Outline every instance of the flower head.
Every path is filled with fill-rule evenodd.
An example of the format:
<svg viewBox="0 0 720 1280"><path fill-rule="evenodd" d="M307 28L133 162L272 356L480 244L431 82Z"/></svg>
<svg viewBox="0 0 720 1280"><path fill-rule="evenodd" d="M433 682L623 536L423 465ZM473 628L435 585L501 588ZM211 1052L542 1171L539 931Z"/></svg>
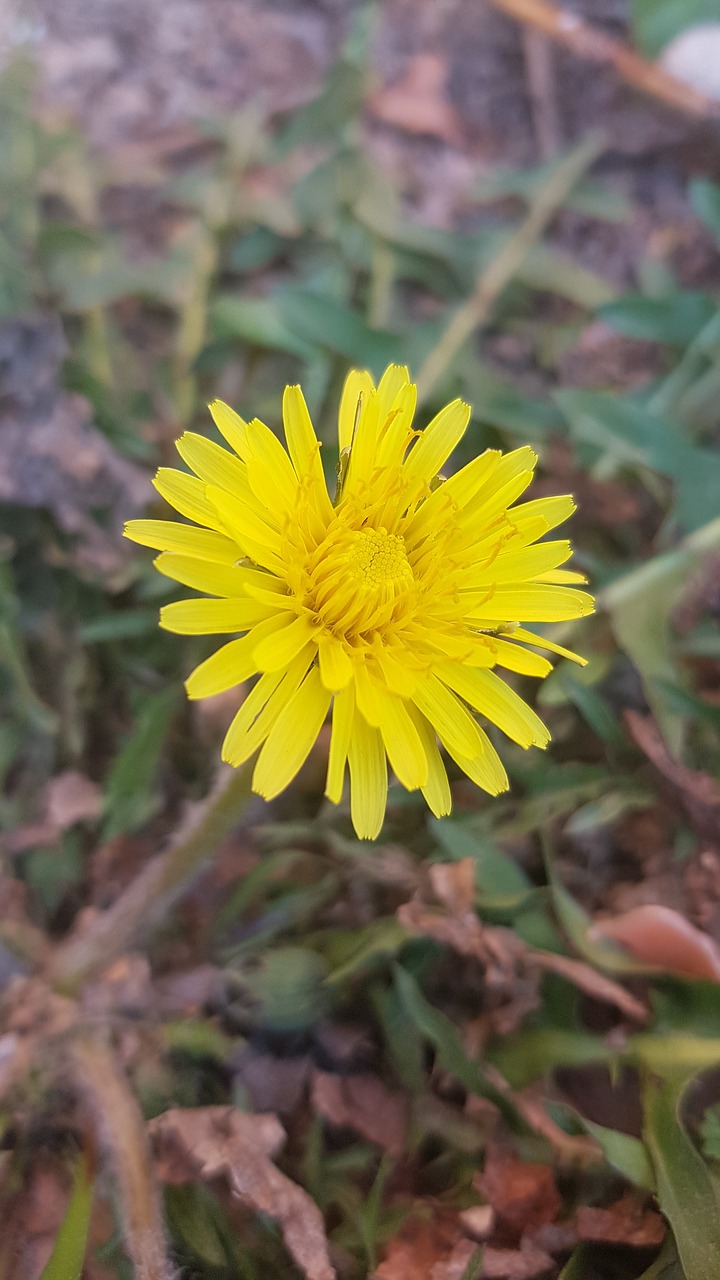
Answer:
<svg viewBox="0 0 720 1280"><path fill-rule="evenodd" d="M495 668L542 677L552 668L537 648L583 661L522 625L573 619L592 612L592 597L575 587L584 577L560 568L572 553L568 540L537 541L575 510L571 497L548 497L516 505L532 478L537 456L526 446L508 454L490 449L445 480L439 472L465 432L471 409L458 399L445 407L422 432L412 428L417 394L405 367L390 366L376 388L368 372L353 371L347 376L340 407L337 493L330 499L320 458L320 449L300 387L287 387L282 405L287 452L272 431L257 419L247 423L220 401L209 408L229 451L193 432L182 435L176 447L193 474L161 467L155 487L190 524L138 519L127 525L128 537L162 552L155 562L158 571L204 595L164 606L160 625L179 634L237 634L197 667L185 682L190 699L205 698L258 676L226 734L222 757L237 766L259 751L252 788L269 800L283 790L301 768L333 706L326 795L339 803L347 764L350 772L352 820L359 837L374 838L382 826L387 794L387 761L404 788L421 790L437 817L451 811L450 788L439 744L477 785L493 795L508 788L506 770L477 717L493 724L523 747L548 745L549 731Z"/></svg>

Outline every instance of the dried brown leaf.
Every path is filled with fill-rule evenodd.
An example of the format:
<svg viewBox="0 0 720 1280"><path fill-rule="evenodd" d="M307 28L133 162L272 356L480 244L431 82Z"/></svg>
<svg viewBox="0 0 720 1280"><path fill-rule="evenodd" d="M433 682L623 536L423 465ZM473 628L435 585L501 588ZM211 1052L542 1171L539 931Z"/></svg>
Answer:
<svg viewBox="0 0 720 1280"><path fill-rule="evenodd" d="M537 1280L556 1270L553 1259L543 1250L531 1242L523 1242L518 1250L488 1247L484 1250L482 1276L484 1280Z"/></svg>
<svg viewBox="0 0 720 1280"><path fill-rule="evenodd" d="M377 1144L392 1155L400 1155L406 1147L408 1124L407 1100L403 1094L389 1089L379 1077L370 1074L340 1075L314 1071L312 1085L312 1100L318 1112L334 1126L351 1128L368 1140Z"/></svg>
<svg viewBox="0 0 720 1280"><path fill-rule="evenodd" d="M643 1206L634 1195L629 1194L607 1207L580 1206L574 1216L578 1237L581 1241L626 1245L642 1248L658 1246L663 1242L667 1230L665 1222L657 1212Z"/></svg>
<svg viewBox="0 0 720 1280"><path fill-rule="evenodd" d="M518 1243L527 1231L538 1228L556 1220L563 1204L556 1186L553 1172L549 1165L523 1162L501 1148L491 1145L488 1150L484 1169L476 1181L478 1189L491 1206L495 1214L497 1226L494 1234L499 1243L512 1244Z"/></svg>
<svg viewBox="0 0 720 1280"><path fill-rule="evenodd" d="M247 1115L232 1107L210 1106L184 1110L172 1109L152 1120L148 1127L158 1155L158 1175L163 1181L180 1182L226 1178L233 1195L245 1205L279 1222L288 1250L308 1280L334 1280L335 1273L329 1259L322 1217L318 1208L306 1192L282 1173L271 1161L285 1141L285 1132L275 1115Z"/></svg>
<svg viewBox="0 0 720 1280"><path fill-rule="evenodd" d="M673 758L654 719L629 709L623 716L632 738L655 767L672 786L676 788L690 819L700 832L715 840L720 836L720 782L704 773L688 768Z"/></svg>
<svg viewBox="0 0 720 1280"><path fill-rule="evenodd" d="M100 787L85 775L75 770L68 770L54 777L47 783L45 795L46 817L48 823L61 832L80 822L96 819L100 816L103 806L103 797Z"/></svg>
<svg viewBox="0 0 720 1280"><path fill-rule="evenodd" d="M588 932L591 939L608 939L620 943L638 960L668 972L720 982L720 948L712 938L698 929L677 911L659 904L640 905L612 918L596 921Z"/></svg>
<svg viewBox="0 0 720 1280"><path fill-rule="evenodd" d="M436 137L454 147L462 146L463 131L460 118L446 95L448 68L447 60L439 54L420 53L411 60L403 77L395 84L381 89L370 99L369 108L375 117L385 123L410 133Z"/></svg>
<svg viewBox="0 0 720 1280"><path fill-rule="evenodd" d="M433 867L433 886L448 908L447 914L427 907L416 898L398 908L397 920L410 931L431 937L463 955L473 956L486 966L489 978L496 986L500 978L511 990L514 983L520 985L524 973L542 969L560 974L581 990L599 1000L613 1004L627 1016L643 1022L648 1017L645 1005L616 982L599 973L585 962L530 947L510 930L486 927L466 904L467 898L458 885L465 873L461 871L460 877L440 877L441 863ZM450 869L462 868L463 864L458 862ZM452 912L452 903L458 907L457 915Z"/></svg>

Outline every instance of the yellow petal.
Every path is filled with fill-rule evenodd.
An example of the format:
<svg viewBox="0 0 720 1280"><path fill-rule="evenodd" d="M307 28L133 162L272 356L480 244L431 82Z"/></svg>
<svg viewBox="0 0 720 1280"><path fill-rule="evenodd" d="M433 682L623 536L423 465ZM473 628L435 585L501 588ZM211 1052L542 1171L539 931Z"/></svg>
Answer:
<svg viewBox="0 0 720 1280"><path fill-rule="evenodd" d="M167 577L188 587L210 595L233 597L245 595L246 571L236 566L223 565L188 556L165 552L159 555L154 562L155 568Z"/></svg>
<svg viewBox="0 0 720 1280"><path fill-rule="evenodd" d="M384 745L392 768L401 784L408 790L414 790L425 785L428 779L428 762L420 735L402 700L390 693L382 692L381 696L382 706L380 729Z"/></svg>
<svg viewBox="0 0 720 1280"><path fill-rule="evenodd" d="M244 631L267 618L269 611L267 607L249 599L197 599L174 602L162 607L160 611L160 625L163 629L179 634L190 635L219 634Z"/></svg>
<svg viewBox="0 0 720 1280"><path fill-rule="evenodd" d="M264 741L277 719L282 715L314 659L314 648L308 645L285 670L263 674L236 715L228 731L223 746L223 759L236 767L249 758Z"/></svg>
<svg viewBox="0 0 720 1280"><path fill-rule="evenodd" d="M586 584L588 580L586 575L580 572L568 570L557 569L534 576L534 581L542 583L557 585L572 585L577 584L581 585Z"/></svg>
<svg viewBox="0 0 720 1280"><path fill-rule="evenodd" d="M258 672L252 654L254 638L251 634L231 641L224 645L192 671L185 683L188 699L195 700L210 697L234 687Z"/></svg>
<svg viewBox="0 0 720 1280"><path fill-rule="evenodd" d="M481 753L481 745L479 727L465 707L452 692L449 688L433 675L426 675L419 680L412 700L420 711L430 722L443 740L453 744L455 750L463 756L472 758Z"/></svg>
<svg viewBox="0 0 720 1280"><path fill-rule="evenodd" d="M441 737L443 745L449 754L473 782L491 795L496 795L509 789L509 779L500 758L484 732L480 729L482 751L472 758L464 757L454 750L453 744Z"/></svg>
<svg viewBox="0 0 720 1280"><path fill-rule="evenodd" d="M387 414L395 407L398 397L410 383L409 369L404 365L390 364L384 372L377 387L377 404L381 427Z"/></svg>
<svg viewBox="0 0 720 1280"><path fill-rule="evenodd" d="M196 476L171 468L160 468L153 480L153 485L161 495L174 509L187 518L215 530L223 530L218 517L205 495L205 486Z"/></svg>
<svg viewBox="0 0 720 1280"><path fill-rule="evenodd" d="M517 673L539 678L543 678L549 674L552 669L551 664L545 659L520 645L514 644L502 639L493 637L491 643L496 664L503 668Z"/></svg>
<svg viewBox="0 0 720 1280"><path fill-rule="evenodd" d="M514 520L523 520L527 518L541 517L546 521L547 529L551 530L571 517L577 508L575 502L571 495L563 495L532 500L514 509L513 514Z"/></svg>
<svg viewBox="0 0 720 1280"><path fill-rule="evenodd" d="M256 418L247 424L247 439L253 455L248 464L248 477L257 498L272 510L279 504L287 511L293 511L297 499L298 481L287 453L273 432Z"/></svg>
<svg viewBox="0 0 720 1280"><path fill-rule="evenodd" d="M465 433L470 417L470 406L459 399L452 402L440 411L424 430L411 451L405 463L405 471L406 475L420 478L427 484L439 473L443 465Z"/></svg>
<svg viewBox="0 0 720 1280"><path fill-rule="evenodd" d="M387 771L385 750L379 730L369 725L356 709L348 751L351 783L351 817L355 831L360 839L375 839L379 833L383 823L387 798Z"/></svg>
<svg viewBox="0 0 720 1280"><path fill-rule="evenodd" d="M247 425L241 417L225 403L219 400L215 400L208 407L216 426L227 442L243 461L247 461L250 451L247 445L246 430Z"/></svg>
<svg viewBox="0 0 720 1280"><path fill-rule="evenodd" d="M285 390L283 400L283 423L289 452L298 480L310 480L313 499L317 510L325 521L332 519L333 510L327 490L320 454L320 445L316 436L303 394L299 386L288 386Z"/></svg>
<svg viewBox="0 0 720 1280"><path fill-rule="evenodd" d="M402 385L396 397L390 412L385 419L379 414L379 424L380 432L377 453L377 462L380 467L393 467L401 463L414 434L412 425L417 403L417 385L407 382Z"/></svg>
<svg viewBox="0 0 720 1280"><path fill-rule="evenodd" d="M371 375L365 370L352 369L347 373L341 396L338 423L338 439L340 451L350 448L353 442L353 437L361 406L366 404L371 394L374 390L374 384Z"/></svg>
<svg viewBox="0 0 720 1280"><path fill-rule="evenodd" d="M283 573L282 547L282 541L279 533L267 524L244 502L239 501L222 490L209 485L205 493L220 517L223 524L250 558L270 571Z"/></svg>
<svg viewBox="0 0 720 1280"><path fill-rule="evenodd" d="M275 618L257 624L248 634L228 642L195 668L185 682L188 699L196 700L211 696L230 688L257 673L258 669L254 657L254 649L259 641L275 628Z"/></svg>
<svg viewBox="0 0 720 1280"><path fill-rule="evenodd" d="M343 644L329 633L325 632L318 638L318 648L321 678L326 688L334 692L338 691L344 688L352 678L353 670L353 665Z"/></svg>
<svg viewBox="0 0 720 1280"><path fill-rule="evenodd" d="M373 651L374 656L390 691L404 698L412 698L417 682L415 674L388 650L385 645L380 644Z"/></svg>
<svg viewBox="0 0 720 1280"><path fill-rule="evenodd" d="M357 706L368 723L374 727L379 727L382 716L383 705L379 683L371 676L366 656L363 654L354 664L355 689Z"/></svg>
<svg viewBox="0 0 720 1280"><path fill-rule="evenodd" d="M587 660L564 647L532 632L516 626L511 633L513 638L555 654L581 666L588 666Z"/></svg>
<svg viewBox="0 0 720 1280"><path fill-rule="evenodd" d="M355 712L354 686L350 684L335 695L333 707L332 732L329 753L325 794L331 802L338 804L342 797L345 769Z"/></svg>
<svg viewBox="0 0 720 1280"><path fill-rule="evenodd" d="M139 519L130 521L125 525L124 536L142 545L158 550L175 552L228 565L234 565L239 557L239 549L236 542L223 534L207 529L198 529L179 523L158 520Z"/></svg>
<svg viewBox="0 0 720 1280"><path fill-rule="evenodd" d="M452 798L446 770L438 747L435 733L431 725L413 704L409 702L407 709L416 727L423 745L428 765L428 779L422 790L423 795L434 816L439 818L450 814L452 806Z"/></svg>
<svg viewBox="0 0 720 1280"><path fill-rule="evenodd" d="M486 567L480 566L474 575L469 575L466 585L471 586L480 585L485 582L496 582L504 584L532 580L564 563L572 554L571 542L565 540L539 543L530 547L522 547L502 552Z"/></svg>
<svg viewBox="0 0 720 1280"><path fill-rule="evenodd" d="M273 671L287 666L296 656L317 634L317 629L305 615L297 616L284 612L278 620L278 627L273 634L261 641L255 649L255 658L259 669L263 671Z"/></svg>
<svg viewBox="0 0 720 1280"><path fill-rule="evenodd" d="M194 432L185 432L176 442L177 451L186 463L206 485L214 485L231 493L240 494L247 488L247 476L245 464L223 447L208 439Z"/></svg>
<svg viewBox="0 0 720 1280"><path fill-rule="evenodd" d="M324 721L330 704L331 694L322 684L318 668L313 665L300 687L285 706L283 713L275 722L262 748L253 775L253 789L267 800L272 799L290 783L305 761L316 739Z"/></svg>
<svg viewBox="0 0 720 1280"><path fill-rule="evenodd" d="M533 745L544 748L550 740L549 731L533 710L493 671L473 669L450 663L440 663L437 667L438 675L460 696L522 747L527 748Z"/></svg>
<svg viewBox="0 0 720 1280"><path fill-rule="evenodd" d="M468 616L481 625L499 622L518 621L547 622L570 620L586 616L592 613L594 608L593 598L585 592L563 587L543 584L528 584L519 586L498 584L487 602L474 609Z"/></svg>

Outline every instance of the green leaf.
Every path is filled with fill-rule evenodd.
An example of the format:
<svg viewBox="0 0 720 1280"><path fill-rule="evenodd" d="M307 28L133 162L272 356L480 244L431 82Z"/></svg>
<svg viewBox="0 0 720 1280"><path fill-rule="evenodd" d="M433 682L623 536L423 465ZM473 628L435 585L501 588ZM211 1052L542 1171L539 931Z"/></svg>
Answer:
<svg viewBox="0 0 720 1280"><path fill-rule="evenodd" d="M535 289L555 294L591 311L608 303L615 297L615 288L596 273L582 266L565 254L546 244L541 243L533 245L516 272L516 278L524 284Z"/></svg>
<svg viewBox="0 0 720 1280"><path fill-rule="evenodd" d="M278 299L251 298L232 295L221 295L212 303L210 312L216 336L220 338L232 336L243 340L251 345L286 352L304 359L310 359L314 353L313 345L289 327L280 314L280 303Z"/></svg>
<svg viewBox="0 0 720 1280"><path fill-rule="evenodd" d="M480 179L472 193L473 197L482 204L506 199L513 196L529 202L557 168L558 160L554 160L526 169L499 169ZM605 221L622 222L632 216L633 206L628 199L608 185L590 178L580 181L567 196L563 207L584 215Z"/></svg>
<svg viewBox="0 0 720 1280"><path fill-rule="evenodd" d="M281 131L276 143L277 152L281 157L302 145L332 141L359 112L363 102L365 81L365 71L348 61L341 60L332 68L321 93L304 107L294 113L285 129Z"/></svg>
<svg viewBox="0 0 720 1280"><path fill-rule="evenodd" d="M333 931L328 941L326 952L331 968L327 981L328 986L338 986L357 974L385 963L396 955L409 939L408 931L393 917L381 917L359 929Z"/></svg>
<svg viewBox="0 0 720 1280"><path fill-rule="evenodd" d="M703 1153L707 1158L720 1162L720 1106L716 1104L706 1109L701 1126Z"/></svg>
<svg viewBox="0 0 720 1280"><path fill-rule="evenodd" d="M494 895L507 895L525 893L531 886L528 877L519 865L497 849L488 841L457 821L430 819L429 824L430 829L441 846L453 859L472 858L475 864L475 879L478 890L492 901Z"/></svg>
<svg viewBox="0 0 720 1280"><path fill-rule="evenodd" d="M698 178L691 181L688 189L691 206L698 217L720 243L720 186L708 178Z"/></svg>
<svg viewBox="0 0 720 1280"><path fill-rule="evenodd" d="M720 3L716 0L631 0L630 11L632 26L636 42L642 51L654 59L678 34L691 27L705 23L720 22Z"/></svg>
<svg viewBox="0 0 720 1280"><path fill-rule="evenodd" d="M40 1276L40 1280L79 1280L82 1275L94 1195L94 1183L91 1178L86 1157L81 1157L75 1166L73 1189L68 1209L55 1241L51 1255Z"/></svg>
<svg viewBox="0 0 720 1280"><path fill-rule="evenodd" d="M649 298L636 293L625 295L601 307L598 312L599 318L625 336L685 347L691 343L716 312L716 303L709 295L699 291L677 291L665 298Z"/></svg>
<svg viewBox="0 0 720 1280"><path fill-rule="evenodd" d="M425 1000L416 981L406 969L399 965L393 970L396 989L406 1011L426 1039L430 1041L436 1052L438 1060L469 1092L488 1099L495 1104L508 1123L514 1128L524 1127L510 1096L502 1091L487 1078L479 1063L471 1059L466 1052L459 1029L442 1013Z"/></svg>
<svg viewBox="0 0 720 1280"><path fill-rule="evenodd" d="M591 918L584 909L563 886L554 868L554 860L549 843L545 841L544 846L545 868L552 896L553 905L559 921L572 944L582 957L599 968L619 974L640 973L655 973L654 969L634 959L629 953L610 941L592 940L587 935L592 922Z"/></svg>
<svg viewBox="0 0 720 1280"><path fill-rule="evenodd" d="M358 366L366 366L378 377L389 362L401 360L402 342L396 335L386 331L372 329L346 305L333 299L308 290L294 289L283 293L279 300L283 320L290 331L341 355Z"/></svg>
<svg viewBox="0 0 720 1280"><path fill-rule="evenodd" d="M580 1066L592 1063L612 1063L617 1055L598 1037L584 1031L565 1030L554 1027L524 1032L509 1036L491 1046L488 1057L515 1089L521 1089L540 1079L559 1066Z"/></svg>
<svg viewBox="0 0 720 1280"><path fill-rule="evenodd" d="M178 698L177 690L171 688L149 697L139 713L135 727L110 770L106 788L106 804L107 816L104 831L105 838L136 829L150 816L154 803L155 777Z"/></svg>
<svg viewBox="0 0 720 1280"><path fill-rule="evenodd" d="M682 747L686 717L678 713L663 694L666 683L681 686L682 680L673 655L669 618L672 604L706 552L720 544L720 517L687 536L679 547L656 557L616 580L600 593L599 605L608 612L618 643L631 659L642 677L646 695L671 751L678 756Z"/></svg>
<svg viewBox="0 0 720 1280"><path fill-rule="evenodd" d="M641 1140L631 1135L595 1123L582 1116L578 1117L583 1127L600 1145L609 1165L620 1173L630 1182L651 1192L655 1192L655 1178L653 1168L644 1144Z"/></svg>
<svg viewBox="0 0 720 1280"><path fill-rule="evenodd" d="M687 1280L716 1280L720 1273L720 1195L707 1166L689 1138L681 1117L681 1110L685 1088L672 1083L661 1083L652 1077L647 1077L643 1088L644 1138L654 1165L659 1206L671 1224L678 1252Z"/></svg>

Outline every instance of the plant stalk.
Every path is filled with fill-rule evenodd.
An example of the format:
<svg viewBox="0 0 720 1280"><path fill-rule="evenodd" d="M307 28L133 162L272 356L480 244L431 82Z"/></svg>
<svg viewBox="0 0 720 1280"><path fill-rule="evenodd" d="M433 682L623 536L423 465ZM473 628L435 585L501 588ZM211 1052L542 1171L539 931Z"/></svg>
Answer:
<svg viewBox="0 0 720 1280"><path fill-rule="evenodd" d="M55 951L47 976L56 988L71 994L77 991L84 980L101 970L161 923L198 874L209 862L222 842L238 823L246 808L251 795L251 767L247 764L238 769L223 768L216 784L205 801L195 809L165 850L148 863L110 908L100 914L78 935L72 937Z"/></svg>
<svg viewBox="0 0 720 1280"><path fill-rule="evenodd" d="M497 255L480 273L474 291L453 315L437 343L425 359L417 378L419 403L426 401L467 340L476 329L487 324L493 307L500 294L517 272L529 252L541 236L577 182L591 166L606 146L605 139L596 135L589 138L559 163L547 181L533 197L525 220L508 238Z"/></svg>

